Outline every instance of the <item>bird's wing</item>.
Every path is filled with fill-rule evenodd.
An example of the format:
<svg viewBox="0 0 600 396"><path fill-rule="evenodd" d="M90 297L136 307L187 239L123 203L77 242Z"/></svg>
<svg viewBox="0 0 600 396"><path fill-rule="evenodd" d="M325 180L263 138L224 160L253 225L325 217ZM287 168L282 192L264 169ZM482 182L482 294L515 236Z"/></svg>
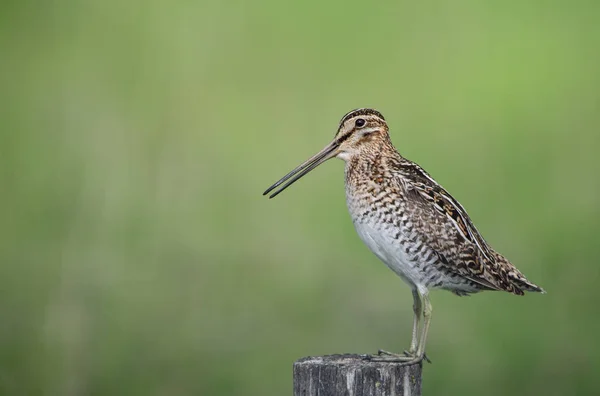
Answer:
<svg viewBox="0 0 600 396"><path fill-rule="evenodd" d="M473 224L464 208L451 195L420 167L416 164L410 162L402 165L403 171L399 180L410 203L416 206L412 212L416 214L414 220L419 223L421 227L414 227L422 232L421 237L427 240L429 246L436 252L440 259L440 264L447 270L491 290L503 290L518 294L524 293L509 280L509 271L516 268L505 259L501 266L497 259L497 254L486 242Z"/></svg>

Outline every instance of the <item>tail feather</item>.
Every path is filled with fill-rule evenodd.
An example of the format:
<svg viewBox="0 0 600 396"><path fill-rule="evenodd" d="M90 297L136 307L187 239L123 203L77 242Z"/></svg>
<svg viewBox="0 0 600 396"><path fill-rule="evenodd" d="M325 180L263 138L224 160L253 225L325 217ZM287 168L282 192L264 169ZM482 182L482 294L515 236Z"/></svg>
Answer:
<svg viewBox="0 0 600 396"><path fill-rule="evenodd" d="M511 279L516 285L516 286L525 291L530 292L538 292L546 295L546 291L544 289L529 281L525 278L523 277L519 279Z"/></svg>
<svg viewBox="0 0 600 396"><path fill-rule="evenodd" d="M521 293L516 293L522 295L524 291L529 292L538 292L543 294L547 294L545 290L539 286L531 282L513 265L506 258L500 254L494 251L494 255L496 259L497 263L506 268L507 272L507 276L509 281L513 286L521 291Z"/></svg>

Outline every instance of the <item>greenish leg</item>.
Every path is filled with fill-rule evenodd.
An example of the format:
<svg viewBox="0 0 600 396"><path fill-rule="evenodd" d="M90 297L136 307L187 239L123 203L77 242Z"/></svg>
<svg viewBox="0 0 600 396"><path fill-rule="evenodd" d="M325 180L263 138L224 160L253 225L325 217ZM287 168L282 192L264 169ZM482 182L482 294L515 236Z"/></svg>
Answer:
<svg viewBox="0 0 600 396"><path fill-rule="evenodd" d="M419 341L418 334L420 319L422 311L422 304L420 295L417 289L412 289L413 299L413 314L414 312L412 335L410 347L408 351L404 351L404 354L397 354L381 349L377 352L379 356L386 355L379 358L374 357L373 360L406 362L413 362L417 356Z"/></svg>
<svg viewBox="0 0 600 396"><path fill-rule="evenodd" d="M413 309L414 315L412 335L411 344L409 350L404 353L412 356L417 352L418 342L418 331L420 319L422 312L422 305L420 296L418 291L416 288L412 290L413 298Z"/></svg>
<svg viewBox="0 0 600 396"><path fill-rule="evenodd" d="M425 349L427 338L429 328L432 314L432 306L428 294L422 295L423 303L423 326L420 341L417 350L416 356L422 359L424 358L429 361L425 355Z"/></svg>
<svg viewBox="0 0 600 396"><path fill-rule="evenodd" d="M370 358L374 361L397 362L402 363L407 365L419 363L424 359L430 362L425 353L425 348L429 326L431 321L432 307L428 294L421 294L416 290L413 291L415 319L413 325L413 336L409 351L405 351L404 355L394 354L386 351L380 350L378 355ZM423 317L423 325L420 338L417 337L419 320L420 320L421 308Z"/></svg>

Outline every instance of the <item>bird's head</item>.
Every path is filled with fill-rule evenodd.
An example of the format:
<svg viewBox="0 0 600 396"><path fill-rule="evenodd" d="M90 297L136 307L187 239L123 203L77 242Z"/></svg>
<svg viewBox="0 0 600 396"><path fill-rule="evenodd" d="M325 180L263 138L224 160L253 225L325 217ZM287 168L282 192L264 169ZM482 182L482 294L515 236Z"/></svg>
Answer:
<svg viewBox="0 0 600 396"><path fill-rule="evenodd" d="M282 186L268 197L273 198L293 183L324 162L334 157L348 161L355 157L368 153L374 153L380 150L382 141L389 142L388 127L383 115L374 109L362 108L348 112L341 120L337 131L332 142L319 152L283 177L263 193L264 196L280 186Z"/></svg>
<svg viewBox="0 0 600 396"><path fill-rule="evenodd" d="M379 149L381 141L389 139L387 124L382 114L373 109L365 108L354 110L346 114L341 120L336 134L332 143L337 145L336 156L346 161L350 160L354 156L363 154L369 151L373 152Z"/></svg>

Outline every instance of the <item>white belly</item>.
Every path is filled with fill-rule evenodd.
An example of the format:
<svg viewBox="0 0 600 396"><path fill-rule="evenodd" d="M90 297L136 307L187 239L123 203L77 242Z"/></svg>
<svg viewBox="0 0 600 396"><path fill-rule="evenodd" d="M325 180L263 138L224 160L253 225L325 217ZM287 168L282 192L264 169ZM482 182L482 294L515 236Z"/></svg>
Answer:
<svg viewBox="0 0 600 396"><path fill-rule="evenodd" d="M395 236L398 232L397 228L390 224L385 223L383 224L365 219L361 220L353 219L355 228L360 238L379 259L383 262L406 282L412 286L422 288L423 272L419 267L425 263L418 263L414 254L409 250L407 251L401 243Z"/></svg>

